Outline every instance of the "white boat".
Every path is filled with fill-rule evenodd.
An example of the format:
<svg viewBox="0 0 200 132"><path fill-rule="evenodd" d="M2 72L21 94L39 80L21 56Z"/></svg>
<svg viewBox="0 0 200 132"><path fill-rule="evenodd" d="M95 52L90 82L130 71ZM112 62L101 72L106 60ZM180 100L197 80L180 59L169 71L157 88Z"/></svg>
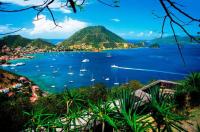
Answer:
<svg viewBox="0 0 200 132"><path fill-rule="evenodd" d="M72 80L70 81L68 82L70 83L74 83L74 81Z"/></svg>
<svg viewBox="0 0 200 132"><path fill-rule="evenodd" d="M89 59L85 59L80 62L84 62L83 63L89 62Z"/></svg>
<svg viewBox="0 0 200 132"><path fill-rule="evenodd" d="M119 66L115 65L111 65L112 68L117 68Z"/></svg>
<svg viewBox="0 0 200 132"><path fill-rule="evenodd" d="M68 75L73 75L75 73L71 72L68 72Z"/></svg>
<svg viewBox="0 0 200 132"><path fill-rule="evenodd" d="M92 77L91 82L94 82L96 80L93 78Z"/></svg>
<svg viewBox="0 0 200 132"><path fill-rule="evenodd" d="M59 71L55 70L51 73L57 73Z"/></svg>
<svg viewBox="0 0 200 132"><path fill-rule="evenodd" d="M15 66L20 66L25 65L25 63L19 62L20 63L16 63Z"/></svg>
<svg viewBox="0 0 200 132"><path fill-rule="evenodd" d="M8 67L10 65L6 64L3 64L0 66L4 67Z"/></svg>
<svg viewBox="0 0 200 132"><path fill-rule="evenodd" d="M25 65L25 63L19 62L20 63L12 64L3 64L0 66L5 67L11 66L12 67Z"/></svg>
<svg viewBox="0 0 200 132"><path fill-rule="evenodd" d="M104 79L107 81L109 81L111 79L108 77Z"/></svg>
<svg viewBox="0 0 200 132"><path fill-rule="evenodd" d="M93 77L93 73L90 81L93 82L95 81L95 78Z"/></svg>
<svg viewBox="0 0 200 132"><path fill-rule="evenodd" d="M86 72L88 70L86 69L80 69L81 72Z"/></svg>
<svg viewBox="0 0 200 132"><path fill-rule="evenodd" d="M8 66L14 67L17 65L15 64L11 64Z"/></svg>
<svg viewBox="0 0 200 132"><path fill-rule="evenodd" d="M72 66L69 66L69 70L67 74L69 75L73 75L74 74L72 70Z"/></svg>
<svg viewBox="0 0 200 132"><path fill-rule="evenodd" d="M128 79L127 77L125 85L126 83L128 85L129 84Z"/></svg>
<svg viewBox="0 0 200 132"><path fill-rule="evenodd" d="M118 83L117 78L115 78L115 79L114 85L119 85L119 81Z"/></svg>
<svg viewBox="0 0 200 132"><path fill-rule="evenodd" d="M79 76L83 76L85 75L81 72L83 71L80 71Z"/></svg>
<svg viewBox="0 0 200 132"><path fill-rule="evenodd" d="M119 85L119 83L117 82L115 82L114 85Z"/></svg>
<svg viewBox="0 0 200 132"><path fill-rule="evenodd" d="M87 70L83 64L81 66L80 72L86 72Z"/></svg>
<svg viewBox="0 0 200 132"><path fill-rule="evenodd" d="M84 74L80 73L79 76L84 76Z"/></svg>
<svg viewBox="0 0 200 132"><path fill-rule="evenodd" d="M111 54L112 53L107 53L106 57L110 58L111 56L112 58Z"/></svg>

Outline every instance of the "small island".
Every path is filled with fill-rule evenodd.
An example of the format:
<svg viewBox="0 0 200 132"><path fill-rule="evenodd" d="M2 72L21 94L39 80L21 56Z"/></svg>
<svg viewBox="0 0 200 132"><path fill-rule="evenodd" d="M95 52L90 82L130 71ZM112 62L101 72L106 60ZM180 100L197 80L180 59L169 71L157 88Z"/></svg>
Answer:
<svg viewBox="0 0 200 132"><path fill-rule="evenodd" d="M157 43L153 43L155 44L152 44L148 47L153 48L160 48L160 45Z"/></svg>

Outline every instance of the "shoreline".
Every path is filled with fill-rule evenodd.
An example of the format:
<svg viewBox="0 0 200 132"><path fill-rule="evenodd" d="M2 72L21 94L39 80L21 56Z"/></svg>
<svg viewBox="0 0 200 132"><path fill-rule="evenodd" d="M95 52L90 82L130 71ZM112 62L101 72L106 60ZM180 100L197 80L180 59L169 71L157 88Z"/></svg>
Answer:
<svg viewBox="0 0 200 132"><path fill-rule="evenodd" d="M31 55L37 54L48 53L56 53L71 52L77 53L79 52L88 53L86 52L91 53L102 53L108 51L123 50L136 49L145 48L149 48L147 47L136 47L134 48L120 48L108 49L104 49L96 51L84 50L76 50L68 51L70 50L62 51L48 51L38 52L26 53L22 55L24 56L10 56L6 55L4 56L0 56L0 61L7 61L4 63L0 63L0 67L1 66L4 64L8 64L8 66L10 62L8 61L16 60L31 59L32 59L35 57Z"/></svg>

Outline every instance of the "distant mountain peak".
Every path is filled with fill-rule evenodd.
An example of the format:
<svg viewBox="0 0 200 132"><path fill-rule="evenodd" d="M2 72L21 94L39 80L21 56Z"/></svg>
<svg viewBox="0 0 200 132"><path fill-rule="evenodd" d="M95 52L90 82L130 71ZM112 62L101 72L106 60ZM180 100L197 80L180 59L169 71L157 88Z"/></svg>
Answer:
<svg viewBox="0 0 200 132"><path fill-rule="evenodd" d="M159 38L158 38L151 40L151 43L166 44L176 44L176 40L175 40L174 36L165 36L167 37ZM176 36L179 43L182 44L194 44L198 42L192 41L191 41L190 37L186 36ZM196 36L196 38L200 38L198 37Z"/></svg>
<svg viewBox="0 0 200 132"><path fill-rule="evenodd" d="M58 46L75 48L76 47L81 47L81 45L87 45L84 47L99 48L101 49L106 48L116 48L122 46L119 44L126 43L126 41L122 38L114 33L110 31L106 28L103 26L97 25L99 26L90 26L82 29L73 34L72 36L64 41Z"/></svg>
<svg viewBox="0 0 200 132"><path fill-rule="evenodd" d="M0 38L0 48L4 45L5 45L11 48L15 48L20 46L21 47L32 46L38 48L44 48L51 47L55 47L54 45L40 38L36 39L30 39L23 37L20 35L10 35Z"/></svg>

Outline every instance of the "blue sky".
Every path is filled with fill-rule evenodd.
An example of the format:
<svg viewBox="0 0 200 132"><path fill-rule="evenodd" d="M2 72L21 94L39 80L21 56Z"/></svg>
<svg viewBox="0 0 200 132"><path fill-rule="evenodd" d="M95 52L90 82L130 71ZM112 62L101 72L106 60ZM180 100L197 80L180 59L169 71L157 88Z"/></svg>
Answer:
<svg viewBox="0 0 200 132"><path fill-rule="evenodd" d="M41 20L35 22L36 12L32 10L27 11L18 13L0 13L0 32L6 32L14 30L23 27L23 30L17 33L30 38L38 38L56 39L54 38L62 39L67 38L75 32L82 28L87 26L102 25L124 38L127 39L152 39L160 36L161 27L162 19L158 19L151 13L154 12L160 16L164 15L163 10L160 5L159 0L120 0L120 8L114 8L106 6L100 3L95 0L87 0L83 10L78 10L78 13L74 14L70 9L58 9L59 0L57 0L55 4L51 7L53 11L56 21L63 28L54 28L50 15L47 11L43 12L40 16ZM200 2L199 0L185 0L184 3L180 0L176 0L185 6L182 8L196 18L200 18L199 8ZM31 5L37 4L42 0L29 0L27 3L22 0L0 0L8 2L13 3L12 8L22 8ZM195 24L187 28L192 32L190 33L195 33L200 29ZM171 35L171 33L169 25L166 25L165 35ZM178 29L176 29L178 35L183 35L183 33ZM103 0L108 2L113 0Z"/></svg>

